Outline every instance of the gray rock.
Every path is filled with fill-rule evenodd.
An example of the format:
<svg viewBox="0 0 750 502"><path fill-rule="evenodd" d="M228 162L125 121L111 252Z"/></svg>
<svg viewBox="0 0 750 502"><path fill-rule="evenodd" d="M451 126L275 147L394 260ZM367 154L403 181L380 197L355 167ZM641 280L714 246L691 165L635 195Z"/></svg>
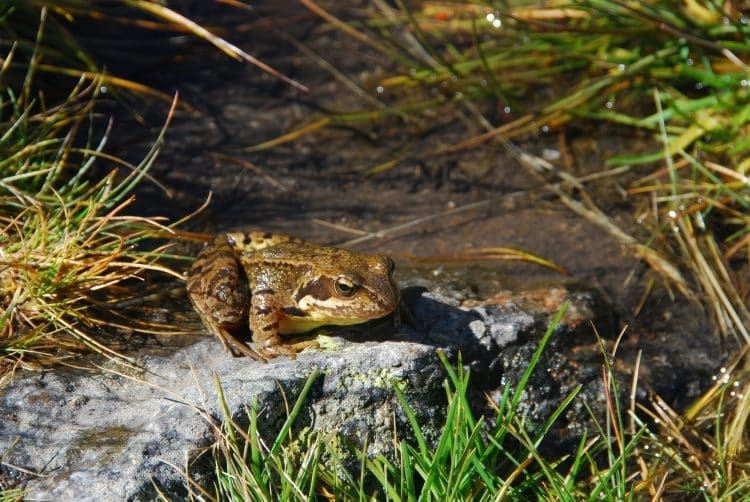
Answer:
<svg viewBox="0 0 750 502"><path fill-rule="evenodd" d="M0 448L6 464L41 474L25 479L28 500L108 500L149 499L155 495L154 486L178 498L185 493L183 471L187 461L215 440L208 417L220 418L213 373L218 375L233 416L242 416L244 408L257 399L265 428L270 434L279 429L286 416L280 386L289 402L293 402L313 369L322 371L299 423L323 431L341 433L360 446L367 438L370 455L391 451L393 438L391 417L395 416L407 436L406 420L392 388L394 381L405 390L417 416L424 420L427 437L437 437L444 407L444 370L437 356L438 348L454 359L460 350L463 362L479 375L480 391L495 392L519 378L557 307L566 299L574 303L556 336L572 338L574 330L596 316L592 296L551 289L529 293L523 298L505 293L489 301L470 300L447 293L404 293L416 328L404 326L380 340L345 333L331 339L340 345L336 350L302 352L295 360L280 357L266 364L227 355L217 340L205 337L190 346L139 357L140 371L126 371L109 361L97 374L61 370L20 375L0 392ZM551 411L565 388L544 370L529 389L525 411L540 421ZM191 473L198 479L208 479L211 466L198 464Z"/></svg>

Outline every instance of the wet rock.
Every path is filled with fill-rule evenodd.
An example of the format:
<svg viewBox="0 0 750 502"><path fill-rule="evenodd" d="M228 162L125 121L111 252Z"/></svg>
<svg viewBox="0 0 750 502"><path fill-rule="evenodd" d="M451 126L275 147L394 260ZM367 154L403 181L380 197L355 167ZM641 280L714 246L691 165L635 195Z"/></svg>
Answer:
<svg viewBox="0 0 750 502"><path fill-rule="evenodd" d="M301 353L295 360L280 357L265 364L227 355L217 340L207 337L190 346L139 357L140 371L126 373L108 363L101 373L92 374L63 371L19 375L0 392L0 452L4 452L4 463L41 474L25 479L29 499L125 500L154 498L156 486L173 496L184 495L182 472L187 461L215 440L208 417L220 418L213 373L218 374L232 414L240 418L255 399L261 407L263 429L272 434L285 420L284 398L293 402L313 369L322 370L298 424L345 435L359 446L367 439L370 454L385 452L392 448L392 416L396 417L401 432L408 436L405 417L392 389L395 384L404 390L418 417L424 421L426 435L436 439L445 405L442 384L445 374L436 352L441 349L454 361L460 351L464 365L471 367L478 396L497 394L520 378L552 317L566 300L572 303L528 389L522 408L532 420L544 420L575 382L591 386L591 399L600 399L598 364L594 371L566 363L570 349L593 341L587 321L607 317L591 292L572 292L560 286L517 293L501 292L482 300L463 292L403 292L414 326L366 328L347 329L329 340L339 345L334 349ZM210 477L211 466L193 466L193 475L199 480ZM583 429L582 421L571 416L565 427ZM19 474L6 466L6 476Z"/></svg>

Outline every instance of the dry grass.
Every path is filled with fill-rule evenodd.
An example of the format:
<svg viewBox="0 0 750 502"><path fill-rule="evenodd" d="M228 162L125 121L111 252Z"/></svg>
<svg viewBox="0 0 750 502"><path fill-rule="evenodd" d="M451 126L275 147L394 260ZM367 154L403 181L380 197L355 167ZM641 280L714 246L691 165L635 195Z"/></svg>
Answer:
<svg viewBox="0 0 750 502"><path fill-rule="evenodd" d="M750 492L750 456L748 452L748 418L750 414L750 402L747 398L750 388L750 360L748 351L744 350L729 366L721 368L714 378L715 384L683 414L678 413L656 395L651 397L651 407L639 406L640 415L647 417L651 421L656 432L645 435L636 457L641 473L641 481L638 486L639 491L649 494L652 500L692 497L714 500L746 500Z"/></svg>

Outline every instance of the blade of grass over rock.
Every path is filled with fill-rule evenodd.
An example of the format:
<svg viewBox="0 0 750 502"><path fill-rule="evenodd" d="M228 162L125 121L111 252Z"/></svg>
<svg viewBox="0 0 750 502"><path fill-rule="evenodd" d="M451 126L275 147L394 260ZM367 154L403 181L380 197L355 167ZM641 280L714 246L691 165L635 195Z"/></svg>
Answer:
<svg viewBox="0 0 750 502"><path fill-rule="evenodd" d="M344 113L331 112L328 116L321 118L316 118L306 125L268 141L240 149L248 153L266 150L297 139L320 130L328 126L334 126L355 123L368 123L388 117L397 116L419 110L429 109L435 105L435 100L427 100L412 104L408 104L401 107L389 107L371 111ZM445 100L439 99L440 104Z"/></svg>
<svg viewBox="0 0 750 502"><path fill-rule="evenodd" d="M568 271L562 267L546 259L529 252L517 249L504 247L494 247L490 248L471 248L463 250L459 254L449 255L425 256L408 256L407 258L411 261L422 263L439 262L437 263L454 262L501 261L522 261L551 269L564 275L571 275Z"/></svg>
<svg viewBox="0 0 750 502"><path fill-rule="evenodd" d="M544 335L540 341L538 346L520 380L516 390L511 399L508 411L511 415L515 413L522 396L524 390L535 368L539 361L548 342L558 325L569 305L566 301L552 320Z"/></svg>
<svg viewBox="0 0 750 502"><path fill-rule="evenodd" d="M411 426L418 445L419 451L423 457L427 457L428 451L427 443L423 434L418 420L407 400L402 390L395 386L394 391L397 396L405 414Z"/></svg>
<svg viewBox="0 0 750 502"><path fill-rule="evenodd" d="M294 406L276 438L271 449L272 454L277 452L288 435L290 433L291 427L300 411L307 395L315 382L320 375L320 372L316 370L311 373L306 382Z"/></svg>

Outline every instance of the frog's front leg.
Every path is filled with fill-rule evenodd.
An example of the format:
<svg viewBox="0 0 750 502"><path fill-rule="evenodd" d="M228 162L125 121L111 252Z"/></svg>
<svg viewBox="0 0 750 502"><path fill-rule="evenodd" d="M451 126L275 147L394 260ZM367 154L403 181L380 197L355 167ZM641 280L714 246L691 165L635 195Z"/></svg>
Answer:
<svg viewBox="0 0 750 502"><path fill-rule="evenodd" d="M260 357L227 331L238 327L244 317L249 300L249 291L246 277L238 261L235 251L228 241L226 235L219 235L201 250L188 274L187 283L187 290L192 303L201 320L211 333L217 336L227 350L231 353L230 343L237 351L254 358Z"/></svg>
<svg viewBox="0 0 750 502"><path fill-rule="evenodd" d="M249 317L253 340L260 355L269 358L280 355L284 355L294 358L297 353L309 347L318 347L317 341L309 340L292 343L285 343L282 339L279 329L281 314L281 308L274 303L275 291L269 288L262 288L252 292L251 308Z"/></svg>

